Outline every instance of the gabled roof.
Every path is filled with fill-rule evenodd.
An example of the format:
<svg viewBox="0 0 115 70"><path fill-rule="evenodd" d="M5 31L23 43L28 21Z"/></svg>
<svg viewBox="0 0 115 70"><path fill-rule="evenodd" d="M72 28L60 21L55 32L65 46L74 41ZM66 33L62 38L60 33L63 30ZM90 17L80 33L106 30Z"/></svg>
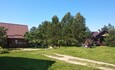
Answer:
<svg viewBox="0 0 115 70"><path fill-rule="evenodd" d="M98 32L92 32L93 37L98 38L102 36L103 36L107 35L105 36L109 35L107 33L109 32L105 31L102 31Z"/></svg>
<svg viewBox="0 0 115 70"><path fill-rule="evenodd" d="M98 32L92 32L92 36L94 37L98 35L100 33Z"/></svg>
<svg viewBox="0 0 115 70"><path fill-rule="evenodd" d="M28 32L28 26L26 25L15 24L9 23L0 22L0 26L7 28L9 30L7 32L8 38L25 38L23 37L26 32Z"/></svg>
<svg viewBox="0 0 115 70"><path fill-rule="evenodd" d="M99 38L100 37L104 35L105 33L107 35L108 32L106 31L101 31L101 33L100 31L98 35L95 36Z"/></svg>

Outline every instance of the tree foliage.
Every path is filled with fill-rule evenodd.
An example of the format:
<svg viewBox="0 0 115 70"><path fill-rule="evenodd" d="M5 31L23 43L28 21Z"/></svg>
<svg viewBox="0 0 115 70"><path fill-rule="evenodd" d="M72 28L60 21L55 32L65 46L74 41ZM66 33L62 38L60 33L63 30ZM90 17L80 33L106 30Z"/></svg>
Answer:
<svg viewBox="0 0 115 70"><path fill-rule="evenodd" d="M109 34L105 39L106 45L109 46L115 46L115 27L109 23L107 27L106 24L101 30L103 31L104 30L108 31L108 35Z"/></svg>
<svg viewBox="0 0 115 70"><path fill-rule="evenodd" d="M60 22L59 19L56 15L52 17L52 20L51 18L52 21L47 21L41 22L43 23L39 25L38 28L33 27L30 29L30 33L29 31L25 36L25 38L33 43L34 43L34 41L37 43L41 44L39 45L44 45L48 46L49 45L54 46L58 46L65 45L69 46L73 45L76 46L80 44L81 44L85 37L86 38L90 33L90 29L89 31L88 27L86 27L85 22L85 18L79 13L78 13L74 16L73 17L69 11L67 14L66 13Z"/></svg>
<svg viewBox="0 0 115 70"><path fill-rule="evenodd" d="M7 36L6 33L7 33L7 29L4 27L0 27L0 45L1 47L5 47L6 45Z"/></svg>

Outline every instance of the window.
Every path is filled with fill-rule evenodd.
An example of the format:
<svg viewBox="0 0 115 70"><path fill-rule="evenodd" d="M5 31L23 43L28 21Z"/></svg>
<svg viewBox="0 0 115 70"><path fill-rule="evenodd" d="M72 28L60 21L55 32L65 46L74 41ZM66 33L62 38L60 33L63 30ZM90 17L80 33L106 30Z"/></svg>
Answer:
<svg viewBox="0 0 115 70"><path fill-rule="evenodd" d="M18 44L18 40L15 40L15 44Z"/></svg>
<svg viewBox="0 0 115 70"><path fill-rule="evenodd" d="M23 42L19 42L19 44L23 44Z"/></svg>

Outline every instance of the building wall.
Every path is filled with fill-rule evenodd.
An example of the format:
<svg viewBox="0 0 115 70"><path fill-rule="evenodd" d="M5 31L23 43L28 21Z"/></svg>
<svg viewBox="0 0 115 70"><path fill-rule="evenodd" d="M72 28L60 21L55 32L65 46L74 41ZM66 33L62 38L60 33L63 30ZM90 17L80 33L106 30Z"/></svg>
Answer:
<svg viewBox="0 0 115 70"><path fill-rule="evenodd" d="M28 45L27 41L23 39L13 38L8 38L7 43L7 47L12 48L12 47L15 48L19 48L28 47Z"/></svg>

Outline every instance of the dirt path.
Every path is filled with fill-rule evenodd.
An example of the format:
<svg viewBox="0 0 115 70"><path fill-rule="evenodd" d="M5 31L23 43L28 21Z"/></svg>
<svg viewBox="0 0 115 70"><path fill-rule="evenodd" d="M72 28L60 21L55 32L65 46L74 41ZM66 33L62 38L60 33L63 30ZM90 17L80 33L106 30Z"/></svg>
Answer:
<svg viewBox="0 0 115 70"><path fill-rule="evenodd" d="M51 55L49 55L43 54L46 56L50 58L51 58L64 61L70 63L80 65L91 67L97 68L103 70L115 70L115 65L113 64L102 62L91 60L82 58L76 57L65 55L55 53Z"/></svg>
<svg viewBox="0 0 115 70"><path fill-rule="evenodd" d="M12 52L21 51L34 51L39 50L41 49L31 48L20 48L16 49L10 51Z"/></svg>
<svg viewBox="0 0 115 70"><path fill-rule="evenodd" d="M28 48L26 49L20 49L23 51L35 51L40 49L32 48Z"/></svg>

